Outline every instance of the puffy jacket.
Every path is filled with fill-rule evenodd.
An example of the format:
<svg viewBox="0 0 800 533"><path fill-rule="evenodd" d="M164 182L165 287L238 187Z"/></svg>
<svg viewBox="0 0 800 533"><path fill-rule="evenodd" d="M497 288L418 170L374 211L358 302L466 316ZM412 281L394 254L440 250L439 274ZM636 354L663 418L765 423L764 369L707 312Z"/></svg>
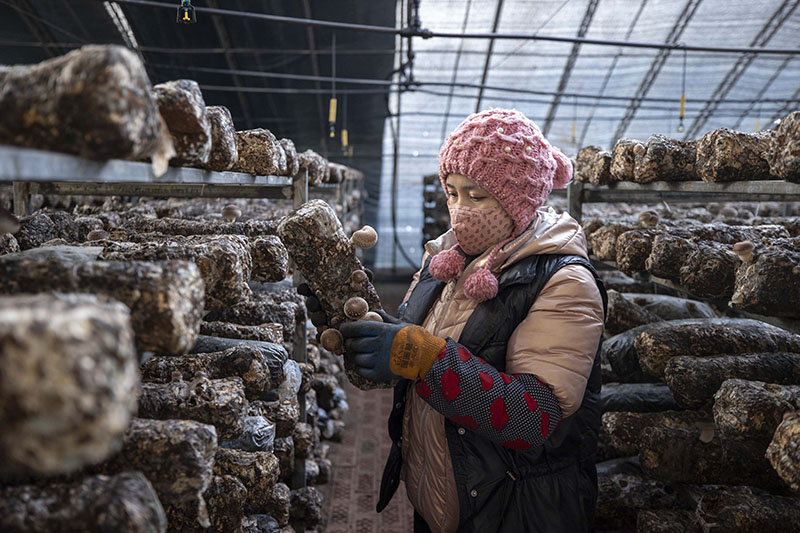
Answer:
<svg viewBox="0 0 800 533"><path fill-rule="evenodd" d="M601 295L592 273L581 265L567 265L555 272L541 290L527 314L508 338L504 363L506 372L532 374L552 389L559 402L563 419L575 413L582 401L603 329L603 305ZM445 532L456 531L460 521L459 499L443 416L422 399L411 386L407 392L403 424L403 477L409 499L433 530ZM541 209L537 219L526 232L500 250L495 260L495 273L499 275L530 256L550 254L587 257L585 237L578 223L567 214L557 215L550 209ZM463 294L463 281L486 262L486 254L471 261L459 279L447 284L421 324L433 334L458 340L477 303ZM451 231L427 244L423 266L431 256L456 244ZM406 296L406 301L419 281L418 271Z"/></svg>

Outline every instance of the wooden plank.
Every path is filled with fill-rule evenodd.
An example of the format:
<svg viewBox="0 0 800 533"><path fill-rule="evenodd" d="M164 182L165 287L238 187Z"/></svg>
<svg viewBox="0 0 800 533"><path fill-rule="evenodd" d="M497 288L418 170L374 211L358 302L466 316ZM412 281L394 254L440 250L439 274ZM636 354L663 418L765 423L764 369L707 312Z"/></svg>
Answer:
<svg viewBox="0 0 800 533"><path fill-rule="evenodd" d="M229 185L233 184L252 185L291 185L291 179L283 176L255 176L246 173L232 172L214 172L201 169L185 167L170 167L163 176L156 177L149 163L123 160L95 161L67 154L4 145L0 145L0 182L22 181L39 182L50 182L54 181L114 183L188 183Z"/></svg>
<svg viewBox="0 0 800 533"><path fill-rule="evenodd" d="M15 181L13 184L13 205L14 215L20 218L30 215L31 211L30 198L30 188L28 183Z"/></svg>
<svg viewBox="0 0 800 533"><path fill-rule="evenodd" d="M202 198L260 198L287 199L292 197L292 188L288 186L273 185L217 184L169 183L105 183L83 182L35 182L29 184L31 194L83 195L104 196L120 195L125 196Z"/></svg>

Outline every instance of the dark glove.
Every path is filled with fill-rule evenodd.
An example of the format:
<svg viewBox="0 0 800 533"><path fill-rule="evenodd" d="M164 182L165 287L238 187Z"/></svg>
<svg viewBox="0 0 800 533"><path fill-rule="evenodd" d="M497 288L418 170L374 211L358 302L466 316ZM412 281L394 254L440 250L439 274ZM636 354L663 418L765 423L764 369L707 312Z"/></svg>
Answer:
<svg viewBox="0 0 800 533"><path fill-rule="evenodd" d="M393 316L386 313L382 308L374 312L380 315L384 323L391 324L400 324L409 325L406 323Z"/></svg>
<svg viewBox="0 0 800 533"><path fill-rule="evenodd" d="M328 318L326 314L323 310L320 302L307 283L303 282L298 285L296 289L299 294L305 297L307 311L309 318L314 326L318 328L322 326L327 326ZM363 269L367 275L370 282L373 280L373 273L370 269L365 268Z"/></svg>
<svg viewBox="0 0 800 533"><path fill-rule="evenodd" d="M305 297L306 306L309 318L314 326L317 328L327 325L327 318L326 314L322 309L320 302L308 285L304 282L297 286L297 293Z"/></svg>
<svg viewBox="0 0 800 533"><path fill-rule="evenodd" d="M366 321L344 323L339 328L344 338L345 351L353 357L356 373L377 383L390 381L401 378L416 379L426 374L447 342L429 333L423 327L401 323L396 324Z"/></svg>

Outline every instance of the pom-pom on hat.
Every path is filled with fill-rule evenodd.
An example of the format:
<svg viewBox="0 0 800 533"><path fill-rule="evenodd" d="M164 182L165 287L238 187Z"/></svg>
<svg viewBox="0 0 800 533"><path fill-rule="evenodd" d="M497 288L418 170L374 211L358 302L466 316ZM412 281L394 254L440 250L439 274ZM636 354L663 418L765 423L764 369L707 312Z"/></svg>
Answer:
<svg viewBox="0 0 800 533"><path fill-rule="evenodd" d="M465 281L465 293L471 298L481 301L493 298L497 291L497 280L491 272L492 263L497 252L501 247L521 234L529 225L553 188L565 188L572 178L572 163L562 152L547 141L536 124L518 111L511 109L490 109L469 115L447 138L439 153L439 177L446 194L446 176L455 173L466 176L493 196L514 221L514 228L511 237L494 246L484 267ZM455 261L454 250L438 260L435 256L430 266L431 274L439 280L438 274L447 274L442 281L448 281L460 275L460 271L454 274ZM446 259L448 264L446 268L439 264Z"/></svg>

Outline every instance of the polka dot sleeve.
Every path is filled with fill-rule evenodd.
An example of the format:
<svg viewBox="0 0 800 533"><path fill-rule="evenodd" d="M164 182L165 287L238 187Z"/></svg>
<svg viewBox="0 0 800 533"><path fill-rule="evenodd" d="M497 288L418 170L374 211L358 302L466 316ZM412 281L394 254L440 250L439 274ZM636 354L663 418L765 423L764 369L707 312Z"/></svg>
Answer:
<svg viewBox="0 0 800 533"><path fill-rule="evenodd" d="M435 409L457 424L512 449L525 450L540 445L560 424L561 412L556 395L532 374L521 374L509 375L499 371L448 337L446 344L428 373L416 383L416 392Z"/></svg>

